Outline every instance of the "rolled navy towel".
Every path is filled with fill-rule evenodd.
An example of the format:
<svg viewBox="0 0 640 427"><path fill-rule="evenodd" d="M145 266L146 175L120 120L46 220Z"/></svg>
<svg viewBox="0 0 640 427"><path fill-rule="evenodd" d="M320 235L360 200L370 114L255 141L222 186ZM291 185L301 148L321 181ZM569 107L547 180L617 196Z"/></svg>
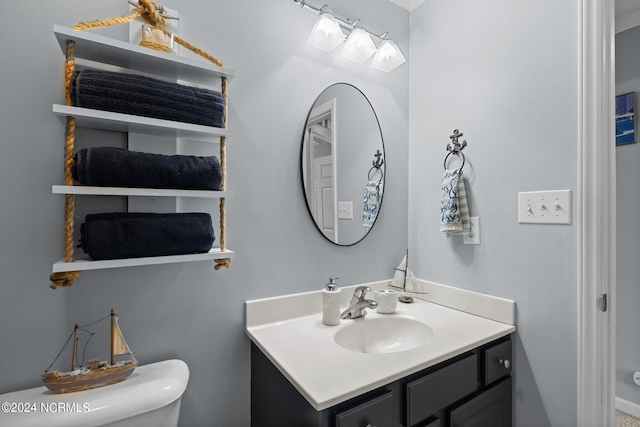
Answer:
<svg viewBox="0 0 640 427"><path fill-rule="evenodd" d="M146 257L201 253L206 253L211 249L215 239L211 216L207 213L170 213L166 214L148 213L119 213L88 214L81 226L80 246L93 260L101 260Z"/></svg>
<svg viewBox="0 0 640 427"><path fill-rule="evenodd" d="M219 190L222 182L222 174L218 157L212 156L165 155L138 152L112 147L96 147L78 150L75 155L72 167L73 178L82 185L142 188L157 188Z"/></svg>
<svg viewBox="0 0 640 427"><path fill-rule="evenodd" d="M71 80L70 93L72 104L79 107L88 108L190 123L216 127L224 126L225 107L224 98L221 92L169 82L139 75L91 69L85 69L74 73Z"/></svg>

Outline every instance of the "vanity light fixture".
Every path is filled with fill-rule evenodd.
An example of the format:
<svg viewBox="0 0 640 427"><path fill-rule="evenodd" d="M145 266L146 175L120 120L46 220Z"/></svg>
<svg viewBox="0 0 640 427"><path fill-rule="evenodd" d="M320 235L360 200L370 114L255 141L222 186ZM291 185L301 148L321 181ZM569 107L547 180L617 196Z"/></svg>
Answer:
<svg viewBox="0 0 640 427"><path fill-rule="evenodd" d="M341 56L349 60L359 63L363 63L375 53L371 67L388 73L403 64L406 60L396 43L386 37L387 33L377 35L359 26L359 19L352 21L333 14L326 4L321 7L312 6L304 0L293 0L300 6L319 15L307 42L310 45L328 52L332 51L346 39L346 43L342 51ZM373 39L377 39L380 43L377 49Z"/></svg>

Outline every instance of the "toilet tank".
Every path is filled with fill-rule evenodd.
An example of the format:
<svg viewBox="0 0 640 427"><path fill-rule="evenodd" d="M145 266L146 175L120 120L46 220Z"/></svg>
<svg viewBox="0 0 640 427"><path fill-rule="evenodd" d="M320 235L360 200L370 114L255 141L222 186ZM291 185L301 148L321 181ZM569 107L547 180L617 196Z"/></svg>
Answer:
<svg viewBox="0 0 640 427"><path fill-rule="evenodd" d="M189 377L189 369L183 361L174 359L140 366L126 379L122 382L94 389L64 394L54 394L44 386L0 395L0 426L23 427L93 427L115 425L127 425L127 420L135 418L134 426L148 425L143 420L146 413L156 420L158 416L151 416L154 412L173 405L178 401L177 409L172 410L177 422L177 411L179 411L179 401L186 388ZM170 425L155 422L154 426Z"/></svg>

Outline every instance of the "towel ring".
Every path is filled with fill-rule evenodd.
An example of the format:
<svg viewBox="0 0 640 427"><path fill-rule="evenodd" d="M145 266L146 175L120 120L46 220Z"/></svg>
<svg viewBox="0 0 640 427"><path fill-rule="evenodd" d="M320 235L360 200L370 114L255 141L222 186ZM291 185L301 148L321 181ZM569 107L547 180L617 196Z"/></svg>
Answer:
<svg viewBox="0 0 640 427"><path fill-rule="evenodd" d="M446 171L447 167L446 165L447 161L447 160L451 154L460 154L462 157L462 164L459 169L461 172L465 164L465 159L466 161L464 154L460 151L450 151L447 155L444 160L444 168Z"/></svg>
<svg viewBox="0 0 640 427"><path fill-rule="evenodd" d="M458 139L464 135L458 129L454 129L453 134L449 137L452 141L448 143L446 148L448 153L444 160L444 169L447 170L447 160L451 154L458 154L462 155L462 164L458 170L461 172L465 164L466 159L462 151L467 145L466 140L463 140L461 144Z"/></svg>
<svg viewBox="0 0 640 427"><path fill-rule="evenodd" d="M379 183L381 183L384 176L384 174L383 170L379 167L376 167L375 165L369 170L368 175L368 180L371 181L372 174L372 171L376 170L380 172L381 176L378 182Z"/></svg>
<svg viewBox="0 0 640 427"><path fill-rule="evenodd" d="M378 149L374 155L375 159L376 158L372 163L373 167L369 170L368 175L368 180L371 181L371 172L375 169L379 171L380 171L381 175L380 179L377 183L381 183L383 178L384 178L384 173L381 168L384 163L384 159L382 157L382 153Z"/></svg>

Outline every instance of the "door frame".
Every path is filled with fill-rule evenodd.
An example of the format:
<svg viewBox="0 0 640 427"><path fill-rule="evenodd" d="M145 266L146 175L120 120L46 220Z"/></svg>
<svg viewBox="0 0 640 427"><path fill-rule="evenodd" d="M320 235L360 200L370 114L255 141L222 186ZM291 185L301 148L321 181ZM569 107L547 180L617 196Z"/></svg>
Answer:
<svg viewBox="0 0 640 427"><path fill-rule="evenodd" d="M615 52L615 0L581 0L579 4L580 10L580 84L579 103L580 107L578 149L578 186L577 209L578 234L577 329L577 426L614 426L615 392L615 253L615 146L614 142ZM608 306L605 312L600 311L599 304L601 294L607 294Z"/></svg>
<svg viewBox="0 0 640 427"><path fill-rule="evenodd" d="M313 176L309 177L309 173L313 173L313 149L310 135L314 126L319 125L327 127L330 133L329 144L331 149L332 165L333 195L334 208L333 212L334 230L333 242L338 243L337 180L337 161L338 163L337 150L338 141L337 134L337 101L335 97L320 105L313 107L308 116L303 144L302 174L306 189L307 204L311 215L316 219L309 198L313 198ZM316 227L324 234L323 230L316 223Z"/></svg>

